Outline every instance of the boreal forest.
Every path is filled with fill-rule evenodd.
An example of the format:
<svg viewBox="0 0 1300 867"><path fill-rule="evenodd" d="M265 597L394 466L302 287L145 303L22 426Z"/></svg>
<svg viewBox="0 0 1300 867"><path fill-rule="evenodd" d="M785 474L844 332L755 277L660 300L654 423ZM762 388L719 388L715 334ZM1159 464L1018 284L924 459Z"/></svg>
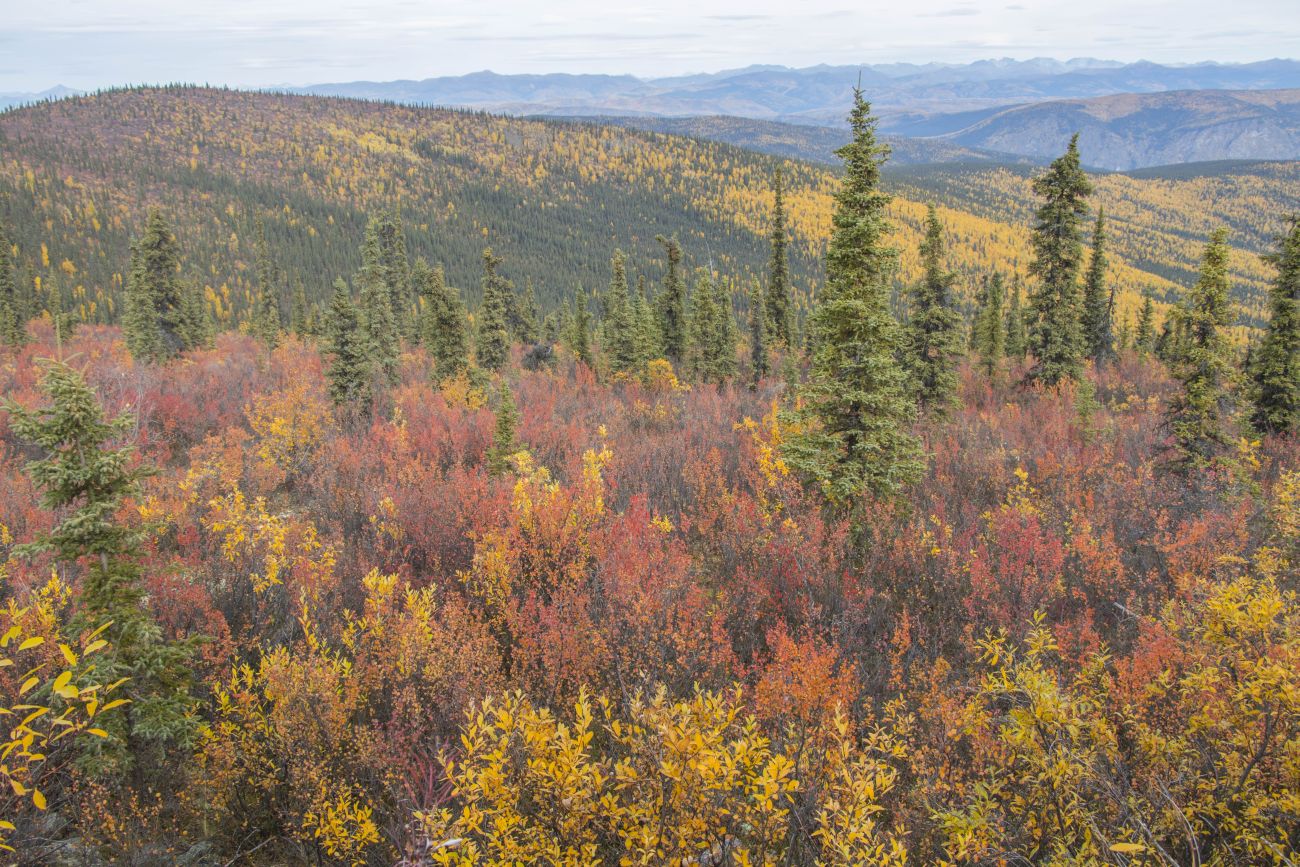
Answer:
<svg viewBox="0 0 1300 867"><path fill-rule="evenodd" d="M1256 161L1196 170L1093 171L1078 136L1043 164L893 164L864 89L842 107L848 131L832 165L632 127L328 97L179 86L118 89L7 109L0 125L0 862L28 865L890 865L1296 865L1300 853L1300 164Z"/></svg>

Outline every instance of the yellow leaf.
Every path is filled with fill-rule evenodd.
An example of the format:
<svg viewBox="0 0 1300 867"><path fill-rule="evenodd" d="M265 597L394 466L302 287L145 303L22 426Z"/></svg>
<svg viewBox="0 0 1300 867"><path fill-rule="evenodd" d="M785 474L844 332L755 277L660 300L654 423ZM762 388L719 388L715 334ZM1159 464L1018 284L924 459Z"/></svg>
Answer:
<svg viewBox="0 0 1300 867"><path fill-rule="evenodd" d="M24 694L36 686L39 681L37 677L31 677L21 685L19 692L20 695Z"/></svg>
<svg viewBox="0 0 1300 867"><path fill-rule="evenodd" d="M62 653L69 665L75 666L78 660L76 655L68 645L64 644L60 644L59 646Z"/></svg>
<svg viewBox="0 0 1300 867"><path fill-rule="evenodd" d="M46 640L40 636L33 636L25 640L19 645L18 650L24 650L39 646Z"/></svg>
<svg viewBox="0 0 1300 867"><path fill-rule="evenodd" d="M86 730L89 734L102 738L107 738L108 734L105 730L97 728L90 728Z"/></svg>
<svg viewBox="0 0 1300 867"><path fill-rule="evenodd" d="M1137 843L1114 843L1109 847L1111 851L1122 853L1138 853L1146 851L1147 847L1145 845Z"/></svg>
<svg viewBox="0 0 1300 867"><path fill-rule="evenodd" d="M38 809L44 811L46 808L47 804L45 796L38 790L33 790L32 797L33 802Z"/></svg>

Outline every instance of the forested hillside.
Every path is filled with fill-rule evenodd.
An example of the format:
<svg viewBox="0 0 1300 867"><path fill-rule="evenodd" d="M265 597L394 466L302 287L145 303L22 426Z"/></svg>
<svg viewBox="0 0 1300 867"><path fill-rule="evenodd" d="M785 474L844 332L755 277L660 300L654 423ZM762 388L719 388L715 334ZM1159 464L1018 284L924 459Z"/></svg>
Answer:
<svg viewBox="0 0 1300 867"><path fill-rule="evenodd" d="M834 171L712 142L605 127L515 119L345 100L180 87L115 91L0 114L0 220L16 245L19 274L62 296L57 306L91 322L116 321L132 237L140 232L149 205L167 212L181 241L185 271L201 283L219 324L244 318L253 305L254 225L259 218L284 278L282 308L299 281L309 299L323 305L334 280L355 273L368 212L400 208L411 256L444 263L449 281L477 303L480 251L489 244L504 258L504 271L520 285L530 280L543 307L553 308L581 287L589 291L606 283L605 263L616 246L626 250L630 271L657 279L663 267L655 235L679 235L689 268L706 265L739 290L753 283L762 269L773 174L780 166L786 179L796 305L806 311L830 225ZM924 202L936 201L952 237L953 265L962 274L957 293L969 305L979 279L994 270L1023 275L1029 258L1022 182L997 172L998 184L975 195L949 194L949 187L913 186L893 204L903 262L899 287L917 279ZM1170 279L1194 267L1196 238L1204 235L1203 211L1192 197L1158 196L1159 184L1132 183L1143 204L1123 218L1143 240L1130 245L1123 234L1112 257L1110 277L1119 288L1121 316L1135 317L1141 290L1167 300L1176 289ZM1261 183L1256 193L1269 208L1240 207L1255 216L1257 242L1284 185ZM1257 290L1262 273L1252 246L1250 255L1233 254L1233 270ZM1150 255L1132 267L1144 246L1169 258Z"/></svg>

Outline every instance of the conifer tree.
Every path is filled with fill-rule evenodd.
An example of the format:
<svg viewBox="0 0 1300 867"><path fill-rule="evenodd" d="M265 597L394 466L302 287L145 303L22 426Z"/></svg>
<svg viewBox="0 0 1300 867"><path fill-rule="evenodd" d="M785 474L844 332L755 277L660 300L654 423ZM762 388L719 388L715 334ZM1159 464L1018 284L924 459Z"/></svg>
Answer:
<svg viewBox="0 0 1300 867"><path fill-rule="evenodd" d="M637 370L643 370L646 363L657 356L661 342L654 306L648 294L648 287L644 275L638 275L637 291L634 301L632 318L635 328Z"/></svg>
<svg viewBox="0 0 1300 867"><path fill-rule="evenodd" d="M316 336L318 331L317 312L316 307L309 300L302 280L298 278L295 282L291 308L290 327L295 336L301 339Z"/></svg>
<svg viewBox="0 0 1300 867"><path fill-rule="evenodd" d="M1149 293L1144 293L1144 298L1137 323L1134 340L1135 349L1141 354L1145 355L1153 351L1155 340L1154 307L1152 299Z"/></svg>
<svg viewBox="0 0 1300 867"><path fill-rule="evenodd" d="M668 239L657 235L657 240L664 248L668 264L663 281L663 288L657 299L659 328L664 356L676 366L680 366L686 357L687 345L686 291L685 282L680 273L682 253L676 235Z"/></svg>
<svg viewBox="0 0 1300 867"><path fill-rule="evenodd" d="M1205 251L1199 278L1175 313L1176 321L1174 330L1181 336L1172 350L1172 369L1182 388L1171 401L1166 420L1172 436L1176 464L1186 469L1204 468L1226 450L1230 442L1227 420L1232 408L1231 388L1234 371L1226 329L1232 321L1228 267L1227 229L1218 229L1213 233Z"/></svg>
<svg viewBox="0 0 1300 867"><path fill-rule="evenodd" d="M911 290L913 311L905 329L906 355L919 406L943 414L956 402L957 379L955 364L961 352L961 318L953 306L952 288L957 276L945 268L945 245L942 227L935 207L930 205L927 213L925 237L920 249L924 272L922 280Z"/></svg>
<svg viewBox="0 0 1300 867"><path fill-rule="evenodd" d="M100 403L80 372L61 362L43 360L41 387L51 404L41 409L27 409L10 401L5 404L14 434L38 447L45 456L28 464L26 470L41 495L42 505L59 516L56 526L17 552L26 555L47 551L68 568L79 573L79 609L71 625L71 635L106 627L102 637L109 642L89 676L100 685L125 679L126 713L104 724L110 737L97 743L85 760L97 772L124 773L136 762L143 773L158 765L164 748L187 745L195 731L189 662L191 643L166 641L149 608L142 578L144 532L119 520L124 500L139 495L139 481L150 469L131 465L132 447L110 447L136 425L129 413L107 421Z"/></svg>
<svg viewBox="0 0 1300 867"><path fill-rule="evenodd" d="M1278 270L1269 292L1270 316L1268 327L1251 366L1255 392L1253 422L1260 430L1272 433L1283 432L1300 433L1300 214L1288 217L1289 229L1280 240L1277 251L1266 258Z"/></svg>
<svg viewBox="0 0 1300 867"><path fill-rule="evenodd" d="M423 301L421 331L420 337L432 355L435 363L434 376L438 382L454 377L469 367L469 340L467 314L458 292L446 284L444 269L441 263L431 270L423 259L418 259L412 271L413 286Z"/></svg>
<svg viewBox="0 0 1300 867"><path fill-rule="evenodd" d="M1093 233L1091 257L1084 284L1083 309L1083 330L1087 356L1099 366L1113 356L1115 352L1113 329L1114 290L1106 287L1106 234L1104 212L1099 206Z"/></svg>
<svg viewBox="0 0 1300 867"><path fill-rule="evenodd" d="M19 296L14 266L11 257L11 247L4 233L0 230L0 341L9 346L19 346L27 342L26 321L26 314Z"/></svg>
<svg viewBox="0 0 1300 867"><path fill-rule="evenodd" d="M509 458L520 451L517 435L519 415L509 383L502 377L498 387L498 400L495 415L495 425L493 441L487 455L488 471L493 475L501 475L510 469Z"/></svg>
<svg viewBox="0 0 1300 867"><path fill-rule="evenodd" d="M638 366L639 356L634 310L629 299L624 255L621 249L616 249L611 260L611 282L606 296L607 318L603 325L604 334L603 351L607 358L610 370L615 373L627 373L635 371Z"/></svg>
<svg viewBox="0 0 1300 867"><path fill-rule="evenodd" d="M181 303L179 246L162 213L155 208L148 214L144 232L132 247L132 265L127 288L127 307L124 323L128 348L137 360L159 362L174 356L183 346L176 332L179 324Z"/></svg>
<svg viewBox="0 0 1300 867"><path fill-rule="evenodd" d="M1006 353L1006 332L1004 320L1004 285L1001 273L995 271L991 277L986 279L976 316L974 331L974 350L986 374L991 376Z"/></svg>
<svg viewBox="0 0 1300 867"><path fill-rule="evenodd" d="M1012 290L1007 308L1005 329L1006 337L1006 356L1016 361L1023 360L1028 351L1028 337L1022 298L1020 282L1018 278L1013 282Z"/></svg>
<svg viewBox="0 0 1300 867"><path fill-rule="evenodd" d="M177 335L184 350L190 350L209 347L212 343L214 326L208 312L203 288L196 278L183 280L181 287L181 304L178 314Z"/></svg>
<svg viewBox="0 0 1300 867"><path fill-rule="evenodd" d="M488 247L483 253L484 275L482 279L482 303L479 310L478 333L476 348L476 360L479 366L489 371L500 371L509 359L510 337L508 325L508 298L513 292L512 284L496 270L503 260Z"/></svg>
<svg viewBox="0 0 1300 867"><path fill-rule="evenodd" d="M388 382L392 384L397 382L397 363L400 350L400 337L394 316L391 290L386 281L387 277L383 256L380 220L371 218L367 228L362 248L362 266L357 275L360 294L359 313L362 331L373 360Z"/></svg>
<svg viewBox="0 0 1300 867"><path fill-rule="evenodd" d="M924 467L919 442L909 431L916 409L908 393L906 375L896 360L902 335L889 306L890 285L897 266L897 252L884 242L890 228L884 212L891 198L879 189L880 167L888 150L876 142L874 119L860 89L856 89L850 120L854 140L836 151L846 164L833 217L833 228L826 259L826 282L811 316L813 354L808 379L801 389L802 404L793 417L799 431L786 440L784 451L790 465L819 487L834 506L851 507L862 495L891 496L918 477Z"/></svg>
<svg viewBox="0 0 1300 867"><path fill-rule="evenodd" d="M522 343L529 345L536 344L539 339L539 317L537 303L533 283L531 277L525 281L525 290L511 309L512 319L510 330L515 339Z"/></svg>
<svg viewBox="0 0 1300 867"><path fill-rule="evenodd" d="M249 332L269 349L274 349L279 343L281 328L279 297L280 283L280 273L270 253L263 220L259 216L255 223L255 235L254 242L257 291L249 320Z"/></svg>
<svg viewBox="0 0 1300 867"><path fill-rule="evenodd" d="M1030 337L1036 363L1031 376L1048 385L1054 385L1067 378L1074 379L1080 375L1085 352L1079 279L1083 255L1081 220L1087 212L1086 200L1093 188L1081 167L1076 133L1072 138L1065 154L1054 161L1045 173L1034 179L1033 190L1043 200L1037 212L1033 233L1034 258L1030 272L1038 278L1039 285L1032 298L1033 320Z"/></svg>
<svg viewBox="0 0 1300 867"><path fill-rule="evenodd" d="M594 360L591 349L591 317L585 295L580 291L572 325L570 346L578 360L590 367L594 367Z"/></svg>
<svg viewBox="0 0 1300 867"><path fill-rule="evenodd" d="M765 292L766 330L772 339L787 347L791 345L791 323L793 315L788 260L789 236L785 216L782 172L778 168L774 182L774 194L775 198L770 239L770 255L768 267L768 285Z"/></svg>
<svg viewBox="0 0 1300 867"><path fill-rule="evenodd" d="M363 416L369 412L372 395L373 361L369 342L366 338L359 313L351 298L351 294L345 281L340 278L335 283L334 292L325 322L326 347L330 357L327 373L330 397L337 406L354 406Z"/></svg>
<svg viewBox="0 0 1300 867"><path fill-rule="evenodd" d="M770 374L771 367L767 346L767 331L768 317L762 288L756 285L751 292L749 307L749 349L751 380L751 389L756 389L759 383Z"/></svg>
<svg viewBox="0 0 1300 867"><path fill-rule="evenodd" d="M689 367L692 375L703 381L722 383L735 372L736 331L729 293L721 282L712 279L702 268L698 273L691 301L691 316L689 324Z"/></svg>
<svg viewBox="0 0 1300 867"><path fill-rule="evenodd" d="M376 219L379 248L379 270L386 288L392 312L392 320L400 334L414 335L414 319L412 315L414 301L406 238L400 208L396 212L382 211Z"/></svg>

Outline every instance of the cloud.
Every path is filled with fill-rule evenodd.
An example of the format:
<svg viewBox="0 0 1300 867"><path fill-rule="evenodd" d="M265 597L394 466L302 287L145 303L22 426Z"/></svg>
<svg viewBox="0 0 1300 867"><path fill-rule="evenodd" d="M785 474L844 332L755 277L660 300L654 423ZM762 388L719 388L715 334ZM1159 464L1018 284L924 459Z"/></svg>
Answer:
<svg viewBox="0 0 1300 867"><path fill-rule="evenodd" d="M918 17L932 17L936 18L957 17L975 16L980 14L980 10L976 7L964 6L954 7L930 13L918 13Z"/></svg>

